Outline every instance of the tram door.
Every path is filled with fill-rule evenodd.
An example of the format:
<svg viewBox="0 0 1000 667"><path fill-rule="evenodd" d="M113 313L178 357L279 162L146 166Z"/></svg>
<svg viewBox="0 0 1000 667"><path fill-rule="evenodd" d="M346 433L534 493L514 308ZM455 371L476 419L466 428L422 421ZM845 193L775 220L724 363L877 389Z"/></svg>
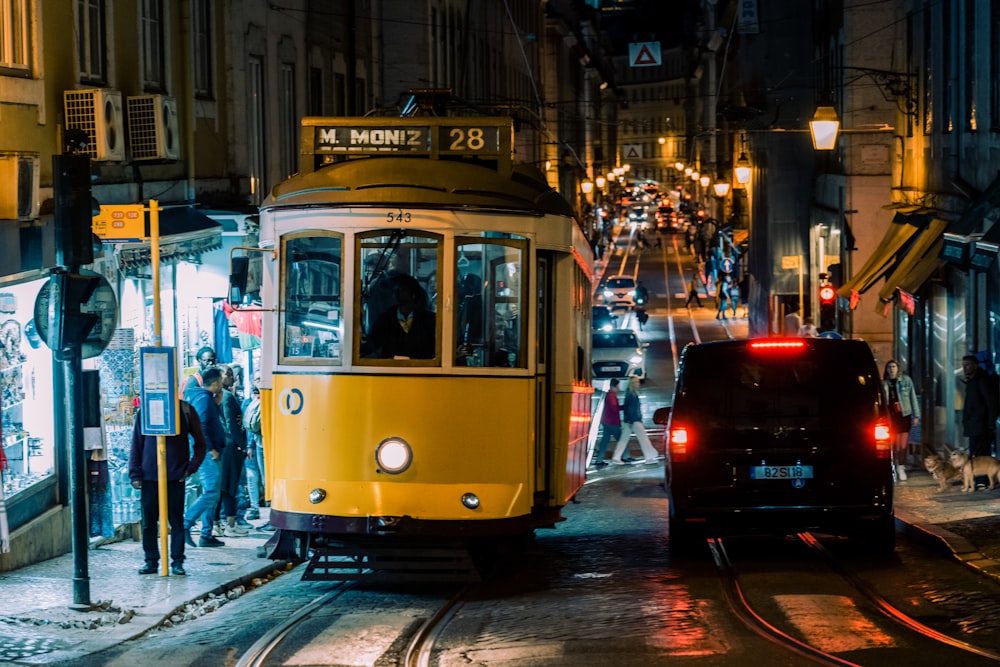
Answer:
<svg viewBox="0 0 1000 667"><path fill-rule="evenodd" d="M551 419L553 395L551 389L556 386L551 375L555 367L551 348L554 304L550 303L552 275L549 258L540 255L537 259L536 272L536 338L537 342L536 385L536 408L535 489L536 503L547 504L552 463L553 428Z"/></svg>

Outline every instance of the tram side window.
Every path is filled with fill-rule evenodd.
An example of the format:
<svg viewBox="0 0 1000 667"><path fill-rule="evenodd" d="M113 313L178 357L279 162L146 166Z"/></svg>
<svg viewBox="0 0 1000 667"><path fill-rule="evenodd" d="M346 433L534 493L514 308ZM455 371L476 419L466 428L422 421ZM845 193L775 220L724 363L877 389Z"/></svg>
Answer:
<svg viewBox="0 0 1000 667"><path fill-rule="evenodd" d="M524 336L524 292L527 286L523 276L524 241L509 240L485 242L480 239L473 242L458 240L456 251L456 343L455 366L524 368L526 364Z"/></svg>
<svg viewBox="0 0 1000 667"><path fill-rule="evenodd" d="M398 361L422 360L419 365L437 365L440 359L438 327L439 297L437 290L437 279L442 243L439 235L414 233L408 230L380 230L358 237L359 255L357 266L362 268L357 280L360 300L356 324L359 334L358 357L365 359L380 359Z"/></svg>
<svg viewBox="0 0 1000 667"><path fill-rule="evenodd" d="M322 358L328 363L341 363L343 338L341 293L342 239L338 237L309 235L285 239L284 245L283 356L290 361L299 361L308 358Z"/></svg>

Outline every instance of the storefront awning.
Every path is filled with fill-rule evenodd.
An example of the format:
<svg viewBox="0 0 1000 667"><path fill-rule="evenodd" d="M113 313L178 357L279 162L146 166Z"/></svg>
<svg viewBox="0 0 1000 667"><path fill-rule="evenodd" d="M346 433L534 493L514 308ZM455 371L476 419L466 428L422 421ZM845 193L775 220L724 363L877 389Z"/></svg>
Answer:
<svg viewBox="0 0 1000 667"><path fill-rule="evenodd" d="M198 259L204 253L221 247L222 225L190 206L164 208L159 215L160 249L160 262L173 262ZM152 261L150 241L140 243L124 243L119 246L118 258L121 269L133 269L149 265ZM149 220L147 211L146 229L147 237L149 232Z"/></svg>
<svg viewBox="0 0 1000 667"><path fill-rule="evenodd" d="M911 297L941 264L940 251L943 244L943 235L948 223L940 219L933 219L908 249L905 256L897 263L879 292L879 297L883 304L892 300L897 289Z"/></svg>
<svg viewBox="0 0 1000 667"><path fill-rule="evenodd" d="M970 259L970 263L971 267L978 270L985 271L989 269L995 261L1000 250L1000 223L994 223L981 238L975 241Z"/></svg>
<svg viewBox="0 0 1000 667"><path fill-rule="evenodd" d="M866 262L837 292L840 297L850 300L850 308L856 307L859 295L865 292L880 278L893 268L896 256L916 234L925 228L932 221L931 209L920 209L915 207L911 210L903 209L897 211L882 240Z"/></svg>

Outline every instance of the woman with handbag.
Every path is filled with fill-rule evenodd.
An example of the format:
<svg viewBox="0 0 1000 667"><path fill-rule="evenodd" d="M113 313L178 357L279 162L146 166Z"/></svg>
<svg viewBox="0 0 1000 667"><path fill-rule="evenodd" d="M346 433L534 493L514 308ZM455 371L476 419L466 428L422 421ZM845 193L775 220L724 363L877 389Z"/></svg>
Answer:
<svg viewBox="0 0 1000 667"><path fill-rule="evenodd" d="M901 371L898 363L894 360L889 360L885 366L882 383L884 396L889 407L893 442L893 462L895 463L898 480L905 481L907 476L904 464L906 458L909 435L912 426L919 423L920 413L919 404L912 379Z"/></svg>

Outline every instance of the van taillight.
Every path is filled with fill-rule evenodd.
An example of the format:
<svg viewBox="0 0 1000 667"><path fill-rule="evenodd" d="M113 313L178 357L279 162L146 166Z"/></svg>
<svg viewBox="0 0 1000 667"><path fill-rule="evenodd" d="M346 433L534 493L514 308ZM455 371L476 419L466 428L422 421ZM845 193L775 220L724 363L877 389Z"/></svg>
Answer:
<svg viewBox="0 0 1000 667"><path fill-rule="evenodd" d="M679 461L683 461L687 458L689 441L688 432L686 428L682 426L675 426L670 429L668 446L669 444L670 459L675 462Z"/></svg>
<svg viewBox="0 0 1000 667"><path fill-rule="evenodd" d="M891 458L892 453L891 430L888 423L880 420L875 424L874 431L874 435L876 454L877 458Z"/></svg>

